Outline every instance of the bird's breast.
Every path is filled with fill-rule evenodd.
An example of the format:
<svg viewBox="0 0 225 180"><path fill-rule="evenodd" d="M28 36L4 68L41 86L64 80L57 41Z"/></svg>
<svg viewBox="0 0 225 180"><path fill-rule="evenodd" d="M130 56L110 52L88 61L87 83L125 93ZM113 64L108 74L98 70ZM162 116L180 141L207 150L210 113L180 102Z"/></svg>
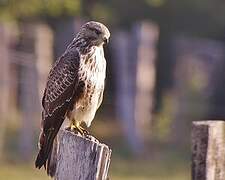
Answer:
<svg viewBox="0 0 225 180"><path fill-rule="evenodd" d="M106 68L106 63L103 52L102 51L97 49L94 53L88 56L88 54L85 59L84 57L84 61L82 61L80 68L80 82L81 80L84 84L83 98L81 98L81 101L83 106L87 106L90 104L95 103L95 98L98 98L99 94L103 91L104 87L105 78Z"/></svg>
<svg viewBox="0 0 225 180"><path fill-rule="evenodd" d="M82 59L80 66L79 73L79 82L83 82L84 86L82 94L78 100L74 103L74 119L86 122L87 125L89 125L93 119L97 110L99 106L99 100L101 95L104 90L104 86L106 69L106 62L104 56L104 55L101 51L97 51L92 54L86 55L87 56Z"/></svg>

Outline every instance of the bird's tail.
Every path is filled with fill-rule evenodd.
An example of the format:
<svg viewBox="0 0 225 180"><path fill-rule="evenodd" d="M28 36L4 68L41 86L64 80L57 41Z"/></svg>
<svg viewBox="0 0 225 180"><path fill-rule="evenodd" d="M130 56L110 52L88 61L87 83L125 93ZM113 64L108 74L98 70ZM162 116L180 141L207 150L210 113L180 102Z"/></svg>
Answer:
<svg viewBox="0 0 225 180"><path fill-rule="evenodd" d="M55 131L50 131L50 132L46 134L42 132L41 133L39 139L39 147L40 149L36 159L35 164L36 168L40 168L39 169L43 166L44 166L46 170L47 167L47 171L48 175L53 176L54 176L55 171L56 167L56 163L55 159L56 155L57 142L56 140L54 141L56 135L57 134L53 132Z"/></svg>
<svg viewBox="0 0 225 180"><path fill-rule="evenodd" d="M57 163L57 155L58 141L56 137L53 143L52 149L49 155L47 166L47 174L52 177L55 175Z"/></svg>

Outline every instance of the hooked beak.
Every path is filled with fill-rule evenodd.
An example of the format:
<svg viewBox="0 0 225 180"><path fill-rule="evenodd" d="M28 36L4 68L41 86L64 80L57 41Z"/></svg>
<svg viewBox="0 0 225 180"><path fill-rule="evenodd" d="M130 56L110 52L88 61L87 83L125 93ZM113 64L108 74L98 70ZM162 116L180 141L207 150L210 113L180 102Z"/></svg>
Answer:
<svg viewBox="0 0 225 180"><path fill-rule="evenodd" d="M104 44L108 44L109 40L109 38L105 37L103 38Z"/></svg>

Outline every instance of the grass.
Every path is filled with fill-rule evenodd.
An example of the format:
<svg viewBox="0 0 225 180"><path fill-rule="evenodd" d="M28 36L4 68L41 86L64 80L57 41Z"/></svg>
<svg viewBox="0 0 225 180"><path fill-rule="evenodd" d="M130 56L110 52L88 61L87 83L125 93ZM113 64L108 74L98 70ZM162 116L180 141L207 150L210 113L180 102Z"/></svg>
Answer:
<svg viewBox="0 0 225 180"><path fill-rule="evenodd" d="M124 159L116 155L112 157L110 169L110 179L115 180L187 180L191 179L190 176L190 169L186 159L179 156L179 152L178 154L174 152L175 153L167 153L161 156L150 158L149 157L145 158L141 158L137 159L129 158ZM46 180L50 178L46 174L44 170L39 170L35 169L33 163L8 163L0 164L0 179L9 180L15 180L13 179L22 180L27 180L25 179L34 180Z"/></svg>
<svg viewBox="0 0 225 180"><path fill-rule="evenodd" d="M190 179L189 172L185 166L178 166L173 164L166 166L162 163L152 162L145 162L138 160L133 160L135 161L129 160L120 160L116 159L112 161L112 165L110 169L110 176L112 180L186 180ZM0 179L9 180L15 180L13 179L22 180L27 180L25 179L34 180L45 180L49 179L43 170L38 170L34 168L32 164L4 164L0 166Z"/></svg>
<svg viewBox="0 0 225 180"><path fill-rule="evenodd" d="M126 140L122 138L121 130L119 128L115 123L110 124L108 120L105 124L100 122L95 124L95 129L92 129L93 134L95 134L97 138L109 145L113 151L110 167L109 174L111 180L187 180L191 179L190 174L190 167L189 152L185 149L180 149L176 146L170 144L162 143L152 143L148 145L147 150L144 155L137 158L135 158L131 155L130 150L126 143ZM6 158L6 162L0 162L0 179L3 180L46 180L50 179L46 174L44 170L38 170L34 168L33 162L27 163L20 161L19 154L15 147L17 142L16 135L14 136L12 135L16 133L11 132L6 136L8 137L7 142L11 142L10 144L6 144L8 148L6 148L5 154Z"/></svg>
<svg viewBox="0 0 225 180"><path fill-rule="evenodd" d="M23 164L18 163L14 164L9 163L5 163L0 165L0 179L5 180L16 180L14 179L21 180L46 180L50 179L44 174L44 171L38 172L40 171L35 170L33 166L30 164Z"/></svg>
<svg viewBox="0 0 225 180"><path fill-rule="evenodd" d="M114 160L117 161L113 166L113 161L112 163L112 167L110 173L113 180L190 180L188 168L189 170L189 168L184 165L177 166L177 164L172 164L172 162L169 164L161 162L152 161L134 160L133 161L129 160L128 161Z"/></svg>

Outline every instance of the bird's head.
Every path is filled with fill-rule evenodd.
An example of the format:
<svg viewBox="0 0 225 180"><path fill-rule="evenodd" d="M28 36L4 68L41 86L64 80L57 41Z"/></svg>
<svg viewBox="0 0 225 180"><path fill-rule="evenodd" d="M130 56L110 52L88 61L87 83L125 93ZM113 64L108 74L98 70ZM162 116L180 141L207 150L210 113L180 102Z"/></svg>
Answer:
<svg viewBox="0 0 225 180"><path fill-rule="evenodd" d="M110 33L107 27L101 23L93 21L89 21L91 22L88 22L82 26L80 31L79 34L80 38L84 38L90 40L92 44L92 45L96 46L100 46L109 42Z"/></svg>

